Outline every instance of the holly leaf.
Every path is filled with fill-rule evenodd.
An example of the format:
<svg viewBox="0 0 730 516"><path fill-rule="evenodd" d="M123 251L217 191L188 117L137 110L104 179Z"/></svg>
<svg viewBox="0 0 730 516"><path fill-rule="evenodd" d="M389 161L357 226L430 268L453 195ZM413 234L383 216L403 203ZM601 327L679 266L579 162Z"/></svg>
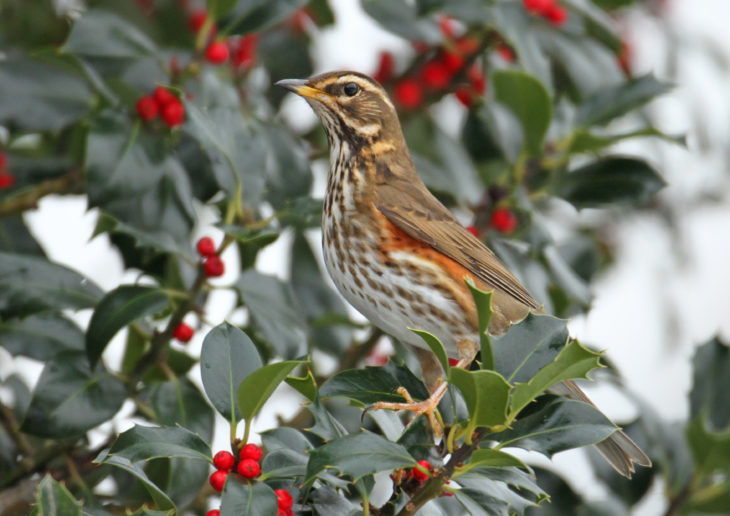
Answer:
<svg viewBox="0 0 730 516"><path fill-rule="evenodd" d="M13 355L23 355L45 362L59 352L68 350L83 351L84 347L84 334L76 324L61 314L55 313L34 315L21 319L13 319L0 322L0 345Z"/></svg>
<svg viewBox="0 0 730 516"><path fill-rule="evenodd" d="M64 351L56 355L47 362L35 387L21 430L30 434L50 438L77 437L94 427L110 419L119 409L128 395L123 383L100 366L92 372L84 353L77 351Z"/></svg>
<svg viewBox="0 0 730 516"><path fill-rule="evenodd" d="M252 418L257 414L274 391L284 380L291 370L298 365L306 361L294 360L273 363L262 367L250 373L241 383L237 391L237 402L243 418L247 420Z"/></svg>
<svg viewBox="0 0 730 516"><path fill-rule="evenodd" d="M509 397L511 386L499 373L489 370L467 371L453 366L449 371L448 381L459 388L468 408L470 425L479 426L495 426L502 425L506 422Z"/></svg>
<svg viewBox="0 0 730 516"><path fill-rule="evenodd" d="M271 515L277 514L278 510L278 505L277 498L271 487L266 484L261 482L246 483L235 481L226 481L221 500L221 516L248 516Z"/></svg>
<svg viewBox="0 0 730 516"><path fill-rule="evenodd" d="M394 402L405 402L404 398L394 391L399 387L404 387L414 399L420 400L428 398L429 394L423 383L405 367L390 362L384 366L348 370L338 373L324 383L319 391L322 398L335 397L344 397L368 405L379 401Z"/></svg>
<svg viewBox="0 0 730 516"><path fill-rule="evenodd" d="M77 272L39 257L6 253L0 252L0 317L9 319L15 317L23 317L39 312L69 308L76 309L93 307L102 295L102 291L94 284Z"/></svg>
<svg viewBox="0 0 730 516"><path fill-rule="evenodd" d="M77 501L64 485L54 480L50 474L46 474L39 484L37 490L36 497L31 516L81 516L81 510L82 506L81 502Z"/></svg>
<svg viewBox="0 0 730 516"><path fill-rule="evenodd" d="M310 452L306 476L307 482L314 480L325 468L334 468L344 475L350 475L354 482L367 475L383 471L414 466L416 462L404 447L366 430L359 433L346 435L332 440Z"/></svg>
<svg viewBox="0 0 730 516"><path fill-rule="evenodd" d="M588 404L557 396L547 395L531 408L530 413L516 421L509 430L486 437L491 441L498 440L500 448L516 447L539 452L549 457L558 452L600 442L610 436L618 428L596 408Z"/></svg>
<svg viewBox="0 0 730 516"><path fill-rule="evenodd" d="M156 54L156 46L147 36L134 25L115 13L99 9L88 9L74 23L68 38L61 51L82 56L112 58L132 58Z"/></svg>
<svg viewBox="0 0 730 516"><path fill-rule="evenodd" d="M158 487L147 475L140 464L133 463L123 456L109 456L105 449L93 462L100 464L107 464L123 470L130 474L139 480L145 488L159 509L164 510L176 510L175 505L165 492Z"/></svg>
<svg viewBox="0 0 730 516"><path fill-rule="evenodd" d="M94 367L108 343L119 330L138 319L160 312L168 306L168 298L162 289L136 285L123 285L106 294L96 307L90 321L86 334L86 350L90 363Z"/></svg>
<svg viewBox="0 0 730 516"><path fill-rule="evenodd" d="M120 434L114 444L109 451L110 456L121 456L133 462L163 457L169 458L174 457L207 461L212 463L210 445L198 435L182 427L147 427L136 424L134 427Z"/></svg>
<svg viewBox="0 0 730 516"><path fill-rule="evenodd" d="M250 338L241 330L227 323L222 323L207 334L203 342L201 354L201 375L205 392L214 407L228 420L234 423L240 420L242 416L237 404L237 393L242 382L254 371L258 370L263 365L259 354Z"/></svg>

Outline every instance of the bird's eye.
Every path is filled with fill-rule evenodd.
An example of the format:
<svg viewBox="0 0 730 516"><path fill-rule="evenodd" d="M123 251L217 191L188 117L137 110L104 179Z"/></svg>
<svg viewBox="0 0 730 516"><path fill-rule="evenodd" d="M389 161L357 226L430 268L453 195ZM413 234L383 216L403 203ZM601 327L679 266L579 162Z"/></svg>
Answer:
<svg viewBox="0 0 730 516"><path fill-rule="evenodd" d="M360 88L357 84L353 82L348 82L350 83L345 84L343 90L346 95L351 97L357 94Z"/></svg>

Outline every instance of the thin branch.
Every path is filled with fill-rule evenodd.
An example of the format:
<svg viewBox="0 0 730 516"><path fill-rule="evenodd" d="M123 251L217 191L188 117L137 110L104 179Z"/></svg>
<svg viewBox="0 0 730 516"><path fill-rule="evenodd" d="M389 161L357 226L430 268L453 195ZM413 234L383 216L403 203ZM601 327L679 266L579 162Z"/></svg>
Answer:
<svg viewBox="0 0 730 516"><path fill-rule="evenodd" d="M32 209L37 208L38 202L42 197L52 194L72 193L76 191L82 180L81 168L74 168L59 177L41 182L26 190L21 192L17 195L12 196L0 203L0 217L23 212Z"/></svg>

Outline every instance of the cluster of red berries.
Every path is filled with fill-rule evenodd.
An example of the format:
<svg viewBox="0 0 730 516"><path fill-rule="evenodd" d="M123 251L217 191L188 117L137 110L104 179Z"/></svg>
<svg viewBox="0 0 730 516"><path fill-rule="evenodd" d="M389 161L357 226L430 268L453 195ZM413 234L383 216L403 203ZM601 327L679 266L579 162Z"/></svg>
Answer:
<svg viewBox="0 0 730 516"><path fill-rule="evenodd" d="M210 475L209 482L213 489L219 492L222 491L227 478L235 466L238 473L245 478L250 479L256 478L261 472L259 462L262 456L262 451L260 447L252 443L248 443L242 448L239 454L239 459L237 465L234 455L227 451L219 451L215 455L212 461L217 470Z"/></svg>
<svg viewBox="0 0 730 516"><path fill-rule="evenodd" d="M223 275L225 271L225 265L217 252L216 247L213 241L210 237L202 237L196 245L197 251L203 261L203 266L206 277L219 277Z"/></svg>
<svg viewBox="0 0 730 516"><path fill-rule="evenodd" d="M164 123L171 128L178 127L183 123L185 114L185 108L183 104L177 97L164 87L158 85L152 94L141 97L136 104L136 109L140 118L145 121L150 121L156 118L159 114Z"/></svg>
<svg viewBox="0 0 730 516"><path fill-rule="evenodd" d="M456 37L452 20L445 17L440 20L441 29L445 37L445 44L437 49L434 56L427 60L412 76L401 79L393 87L394 98L400 107L410 110L420 107L428 94L444 93L452 88L457 98L467 107L471 107L475 95L483 95L486 87L484 74L480 66L475 64L467 66L467 62L479 51L480 44L478 40L467 36ZM395 59L390 52L381 52L374 78L381 83L386 83L394 77ZM422 53L430 50L422 44L416 43L415 48ZM455 84L462 74L466 76L466 82Z"/></svg>
<svg viewBox="0 0 730 516"><path fill-rule="evenodd" d="M0 152L0 189L9 188L15 184L15 176L8 172L7 167L7 156L2 152Z"/></svg>
<svg viewBox="0 0 730 516"><path fill-rule="evenodd" d="M555 26L562 26L567 20L568 14L566 9L554 0L523 0L524 8L531 14L538 15L546 19Z"/></svg>
<svg viewBox="0 0 730 516"><path fill-rule="evenodd" d="M431 476L424 472L419 469L414 467L412 468L408 474L408 478L412 478L416 479L420 483L425 482ZM430 471L432 468L431 464L426 460L421 460L417 462L419 466L428 471Z"/></svg>
<svg viewBox="0 0 730 516"><path fill-rule="evenodd" d="M219 39L214 39L217 32L217 25L211 21L208 37L213 40L207 46L205 52L205 57L207 61L213 64L222 64L230 61L231 66L236 70L243 70L252 67L255 61L258 38L257 34L252 34L237 38ZM189 18L189 26L191 31L197 34L203 27L208 19L208 13L204 10L199 10L192 13Z"/></svg>

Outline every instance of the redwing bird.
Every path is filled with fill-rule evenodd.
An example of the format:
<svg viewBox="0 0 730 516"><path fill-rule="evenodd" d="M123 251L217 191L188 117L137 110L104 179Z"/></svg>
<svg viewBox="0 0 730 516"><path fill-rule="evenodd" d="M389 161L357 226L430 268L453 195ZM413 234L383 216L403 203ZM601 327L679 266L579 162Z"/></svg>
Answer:
<svg viewBox="0 0 730 516"><path fill-rule="evenodd" d="M342 295L373 324L416 349L431 396L418 404L406 397L408 403L377 403L374 408L404 409L426 414L438 431L433 413L446 390L439 363L421 339L408 328L424 329L440 338L450 356L458 358L457 366L468 368L480 349L476 306L464 280L469 279L480 289L493 292L490 334L501 334L531 311L540 313L541 306L486 245L464 228L446 208L427 189L417 173L402 133L395 107L381 85L365 75L355 72L339 71L319 75L307 80L282 80L277 83L306 99L323 124L329 143L330 167L322 220L323 248L327 270ZM630 438L618 430L596 447L617 472L629 478L634 471L634 463L650 467L651 461ZM553 393L591 403L584 393L571 381L565 381L549 389Z"/></svg>

